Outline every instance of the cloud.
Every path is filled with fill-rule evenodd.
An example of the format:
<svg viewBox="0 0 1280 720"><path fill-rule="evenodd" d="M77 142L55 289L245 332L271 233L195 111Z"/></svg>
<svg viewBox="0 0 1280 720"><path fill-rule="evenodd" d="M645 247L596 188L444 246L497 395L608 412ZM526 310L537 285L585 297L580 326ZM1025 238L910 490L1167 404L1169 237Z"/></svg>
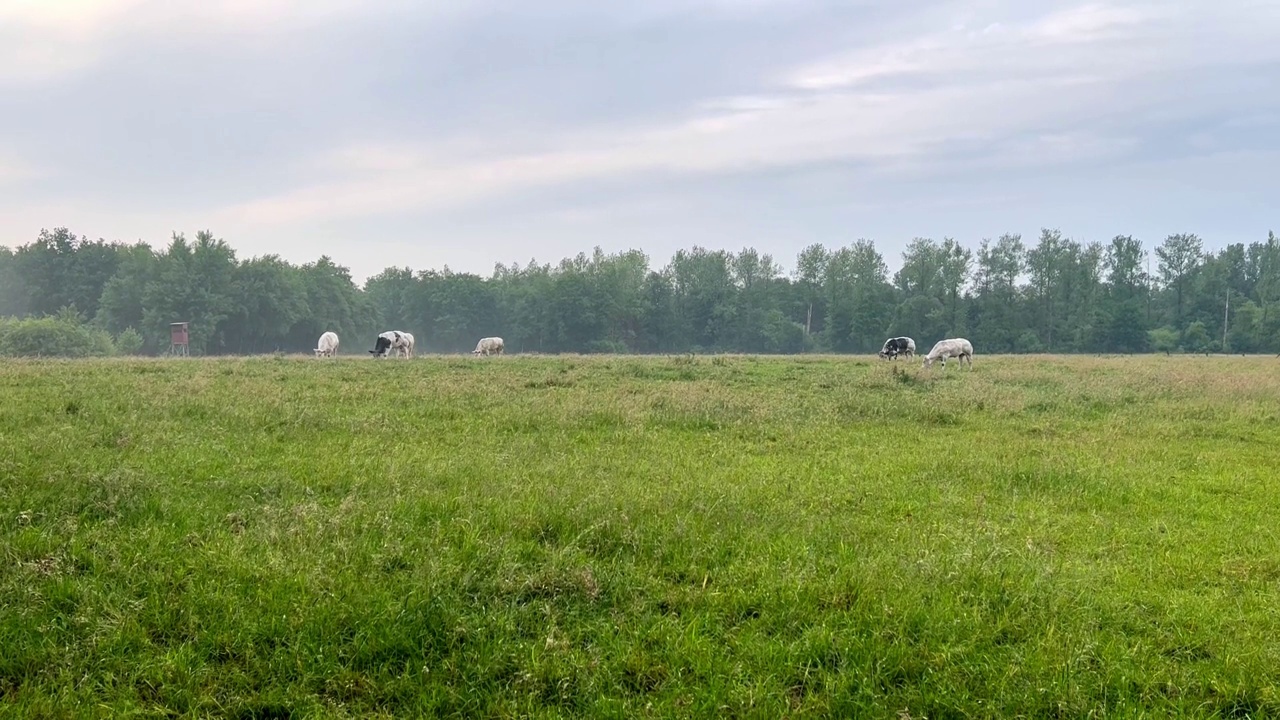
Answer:
<svg viewBox="0 0 1280 720"><path fill-rule="evenodd" d="M383 0L377 3L364 3L357 0L7 0L0 4L0 84L42 84L90 69L113 51L113 45L141 39L199 37L231 34L241 39L294 34L316 25L334 23L353 16L379 12L403 12L412 7L445 10L460 7L451 0L433 0L425 5L413 6L406 0Z"/></svg>
<svg viewBox="0 0 1280 720"><path fill-rule="evenodd" d="M553 256L557 248L601 238L633 243L710 242L715 238L782 244L851 233L959 234L997 222L1088 210L1054 198L1106 192L1115 217L1165 208L1150 196L1175 168L1210 168L1211 175L1188 175L1185 186L1238 187L1248 173L1194 160L1212 154L1273 152L1280 127L1280 4L1259 0L1214 4L1199 0L904 0L894 3L829 0L655 0L643 3L555 0L523 5L496 0L211 0L0 0L0 133L9 152L0 147L0 230L9 240L74 219L84 233L133 237L210 226L250 252L262 248L305 259L322 238L332 252L347 238L386 237L384 249L359 256L361 263L401 264L412 256L459 265L443 240L425 251L404 237L465 238L467 258ZM1215 213L1255 212L1220 201Z"/></svg>
<svg viewBox="0 0 1280 720"><path fill-rule="evenodd" d="M802 90L820 91L864 85L876 80L929 77L954 81L975 73L999 73L1002 78L1052 74L1081 75L1084 71L1129 74L1142 69L1135 66L1107 66L1103 58L1089 56L1093 53L1139 52L1160 40L1158 22L1170 12L1166 9L1111 6L1092 4L1058 10L1040 18L1019 23L994 20L975 32L963 23L900 42L863 47L809 64L783 78L784 83Z"/></svg>
<svg viewBox="0 0 1280 720"><path fill-rule="evenodd" d="M224 217L246 222L293 223L304 220L452 208L535 187L647 174L738 173L827 162L870 163L880 173L944 173L943 162L974 147L986 154L965 159L971 168L1095 162L1126 154L1137 146L1129 128L1105 126L1082 130L1076 124L1096 119L1099 109L1136 111L1177 95L1176 86L1125 93L1124 87L1154 67L1156 52L1134 47L1133 28L1161 17L1156 11L1087 5L1016 23L988 24L978 33L955 27L919 37L846 52L760 80L761 93L709 97L670 123L636 127L622 125L569 129L543 139L541 150L488 152L478 139L436 145L410 142L343 145L313 164L332 179L223 209ZM884 78L924 81L897 85L871 83ZM1111 66L1119 52L1131 63L1123 71ZM1001 72L1016 56L1018 71Z"/></svg>
<svg viewBox="0 0 1280 720"><path fill-rule="evenodd" d="M1030 25L1025 32L1026 38L1053 43L1086 43L1104 40L1123 40L1133 37L1134 33L1161 16L1163 12L1156 7L1127 7L1095 3L1071 8L1054 13Z"/></svg>

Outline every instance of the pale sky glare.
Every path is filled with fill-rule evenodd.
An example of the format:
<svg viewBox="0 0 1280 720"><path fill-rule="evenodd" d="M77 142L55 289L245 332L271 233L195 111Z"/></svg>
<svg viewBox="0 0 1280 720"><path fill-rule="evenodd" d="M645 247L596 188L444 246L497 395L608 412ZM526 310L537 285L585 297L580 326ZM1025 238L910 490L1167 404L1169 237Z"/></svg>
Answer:
<svg viewBox="0 0 1280 720"><path fill-rule="evenodd" d="M660 266L677 248L758 248L790 268L802 246L873 239L893 268L911 237L953 237L969 246L1010 231L1032 240L1044 226L1085 241L1132 233L1151 246L1171 232L1197 232L1210 248L1264 239L1276 223L1280 140L1280 3L1273 0L1153 0L1149 2L854 0L651 0L634 3L563 0L0 0L0 244L20 246L46 228L65 226L88 237L166 245L171 232L210 229L245 257L271 253L302 263L327 253L361 279L391 265L490 273L495 262L557 261L580 251L642 249Z"/></svg>

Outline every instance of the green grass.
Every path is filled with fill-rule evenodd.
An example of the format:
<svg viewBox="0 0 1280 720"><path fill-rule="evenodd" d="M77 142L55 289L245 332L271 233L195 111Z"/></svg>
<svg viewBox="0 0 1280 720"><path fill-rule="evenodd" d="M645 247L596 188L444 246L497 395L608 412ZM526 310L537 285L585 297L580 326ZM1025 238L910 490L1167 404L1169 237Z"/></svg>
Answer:
<svg viewBox="0 0 1280 720"><path fill-rule="evenodd" d="M80 716L829 717L1259 717L1280 715L1280 362L1270 358L1138 357L980 357L973 372L856 358L471 357L384 361L294 359L19 361L0 363L0 715L27 718Z"/></svg>

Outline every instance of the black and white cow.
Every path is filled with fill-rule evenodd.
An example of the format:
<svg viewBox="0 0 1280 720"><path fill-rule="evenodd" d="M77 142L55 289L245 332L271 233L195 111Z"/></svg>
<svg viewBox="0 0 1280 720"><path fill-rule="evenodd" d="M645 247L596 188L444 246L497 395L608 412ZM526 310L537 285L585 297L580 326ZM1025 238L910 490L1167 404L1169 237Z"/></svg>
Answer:
<svg viewBox="0 0 1280 720"><path fill-rule="evenodd" d="M411 357L414 342L411 334L398 331L387 331L378 335L374 349L368 351L376 357L385 357L393 351L405 357Z"/></svg>
<svg viewBox="0 0 1280 720"><path fill-rule="evenodd" d="M900 354L904 354L908 357L912 357L915 355L916 347L914 339L905 336L887 339L879 354L881 358L895 359Z"/></svg>

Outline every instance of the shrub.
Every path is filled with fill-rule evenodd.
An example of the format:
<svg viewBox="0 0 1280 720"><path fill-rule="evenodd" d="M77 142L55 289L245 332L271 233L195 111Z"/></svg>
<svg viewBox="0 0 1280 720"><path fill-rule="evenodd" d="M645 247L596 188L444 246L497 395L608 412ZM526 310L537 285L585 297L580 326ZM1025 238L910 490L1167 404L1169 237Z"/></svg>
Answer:
<svg viewBox="0 0 1280 720"><path fill-rule="evenodd" d="M118 353L122 355L139 355L143 354L143 349L145 345L145 341L141 334L130 326L120 333L115 340L115 348Z"/></svg>
<svg viewBox="0 0 1280 720"><path fill-rule="evenodd" d="M1188 326L1183 337L1182 347L1188 352L1210 352L1219 349L1220 345L1213 342L1204 323L1200 321L1195 321Z"/></svg>
<svg viewBox="0 0 1280 720"><path fill-rule="evenodd" d="M1178 335L1177 331L1170 327L1164 327L1153 329L1148 332L1149 345L1153 351L1169 353L1176 349L1178 342Z"/></svg>
<svg viewBox="0 0 1280 720"><path fill-rule="evenodd" d="M1036 332L1029 330L1025 330L1016 342L1016 350L1020 353L1041 353L1045 351L1045 347Z"/></svg>
<svg viewBox="0 0 1280 720"><path fill-rule="evenodd" d="M0 324L0 355L14 357L63 357L70 358L110 356L116 351L108 333L80 324L76 318L62 316L19 320L9 319Z"/></svg>

